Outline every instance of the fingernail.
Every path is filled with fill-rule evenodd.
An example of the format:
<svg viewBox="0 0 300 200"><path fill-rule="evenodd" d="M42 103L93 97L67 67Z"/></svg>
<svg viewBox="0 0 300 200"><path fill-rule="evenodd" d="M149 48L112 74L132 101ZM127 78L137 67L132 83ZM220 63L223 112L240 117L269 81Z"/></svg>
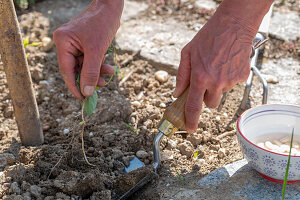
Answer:
<svg viewBox="0 0 300 200"><path fill-rule="evenodd" d="M92 96L94 92L94 86L85 86L84 89L84 94L87 96Z"/></svg>

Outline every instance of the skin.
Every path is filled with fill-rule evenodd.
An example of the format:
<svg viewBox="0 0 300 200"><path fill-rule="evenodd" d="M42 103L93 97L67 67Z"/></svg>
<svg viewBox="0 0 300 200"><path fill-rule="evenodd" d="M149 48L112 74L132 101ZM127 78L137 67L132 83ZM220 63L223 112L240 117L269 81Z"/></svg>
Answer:
<svg viewBox="0 0 300 200"><path fill-rule="evenodd" d="M179 97L188 86L190 86L188 97L185 108L186 118L186 128L189 133L193 133L197 128L203 102L210 108L218 107L222 93L229 91L236 83L247 80L250 70L250 55L252 42L258 30L260 23L272 4L273 0L224 0L216 11L214 15L187 45L183 49L181 55L181 60L176 81L176 88L174 92L174 97ZM75 81L76 73L81 72L80 84L83 95L87 97L92 95L96 86L104 86L105 82L101 75L106 74L110 74L114 72L113 68L108 65L103 65L106 51L113 39L120 24L120 19L124 4L123 0L94 0L90 6L69 22L63 25L54 32L54 39L57 49L60 73L61 73L67 86L76 97L82 100L83 98L76 86Z"/></svg>

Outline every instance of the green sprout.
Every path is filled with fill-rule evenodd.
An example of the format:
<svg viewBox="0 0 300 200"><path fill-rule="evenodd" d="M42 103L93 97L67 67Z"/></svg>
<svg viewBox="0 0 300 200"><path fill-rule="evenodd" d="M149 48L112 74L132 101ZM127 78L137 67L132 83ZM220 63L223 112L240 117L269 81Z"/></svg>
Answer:
<svg viewBox="0 0 300 200"><path fill-rule="evenodd" d="M290 165L291 152L293 140L294 132L294 127L292 133L291 137L290 148L288 159L286 170L285 175L283 186L282 193L282 200L286 199L285 198L286 187L287 183L288 173Z"/></svg>
<svg viewBox="0 0 300 200"><path fill-rule="evenodd" d="M130 129L130 130L136 134L137 134L137 130L135 129L130 125L124 122L121 123Z"/></svg>
<svg viewBox="0 0 300 200"><path fill-rule="evenodd" d="M179 173L175 167L175 171L177 175L179 180L180 180L181 184L184 184L184 181L182 177Z"/></svg>

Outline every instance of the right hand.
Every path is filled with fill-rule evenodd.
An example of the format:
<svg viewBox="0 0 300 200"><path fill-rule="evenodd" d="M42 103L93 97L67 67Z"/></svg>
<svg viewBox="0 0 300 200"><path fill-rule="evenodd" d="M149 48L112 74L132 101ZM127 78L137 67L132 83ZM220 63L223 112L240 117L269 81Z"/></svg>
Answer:
<svg viewBox="0 0 300 200"><path fill-rule="evenodd" d="M123 0L94 0L90 5L90 6L69 22L63 25L56 30L53 35L53 38L56 45L59 64L59 70L67 86L74 95L81 100L84 100L76 85L76 74L81 71L80 82L80 89L83 95L86 97L92 96L96 86L104 87L105 83L104 79L99 76L103 74L110 74L114 73L114 68L108 65L103 64L105 58L105 54L115 35L120 25L120 19L123 8Z"/></svg>

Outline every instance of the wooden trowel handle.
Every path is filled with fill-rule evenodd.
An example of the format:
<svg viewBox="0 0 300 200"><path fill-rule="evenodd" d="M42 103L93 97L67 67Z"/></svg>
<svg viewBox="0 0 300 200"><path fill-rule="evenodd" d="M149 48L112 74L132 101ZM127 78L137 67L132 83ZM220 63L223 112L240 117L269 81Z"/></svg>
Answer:
<svg viewBox="0 0 300 200"><path fill-rule="evenodd" d="M169 106L166 109L163 116L163 119L165 119L172 123L176 128L183 130L185 130L185 104L188 96L189 86L188 86L179 98L178 98Z"/></svg>

